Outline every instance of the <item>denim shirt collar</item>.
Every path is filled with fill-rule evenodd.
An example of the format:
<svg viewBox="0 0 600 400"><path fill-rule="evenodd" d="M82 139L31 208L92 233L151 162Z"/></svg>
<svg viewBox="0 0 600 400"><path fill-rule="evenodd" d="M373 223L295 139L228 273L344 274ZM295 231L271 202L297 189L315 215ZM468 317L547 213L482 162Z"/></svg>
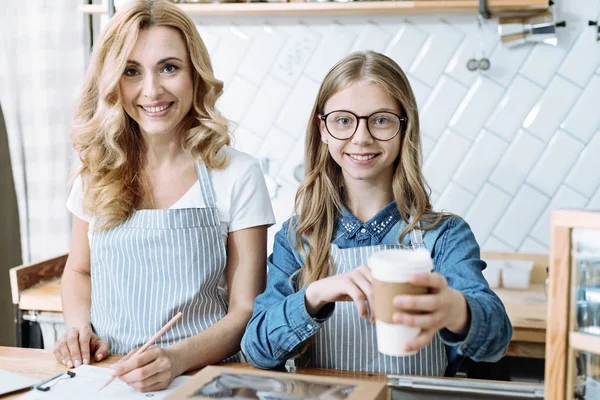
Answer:
<svg viewBox="0 0 600 400"><path fill-rule="evenodd" d="M364 229L378 242L382 240L385 236L401 218L395 200L387 205L372 218L364 223L354 216L350 212L346 207L343 207L337 226L335 237L342 235L347 239L353 238L360 230Z"/></svg>

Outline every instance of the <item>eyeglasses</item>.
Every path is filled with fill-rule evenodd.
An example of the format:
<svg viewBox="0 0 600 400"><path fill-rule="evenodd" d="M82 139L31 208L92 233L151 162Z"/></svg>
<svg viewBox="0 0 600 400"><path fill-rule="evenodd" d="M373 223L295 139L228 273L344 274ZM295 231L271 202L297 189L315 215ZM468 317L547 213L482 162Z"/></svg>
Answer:
<svg viewBox="0 0 600 400"><path fill-rule="evenodd" d="M339 140L347 140L354 136L358 128L360 119L365 119L367 123L367 130L374 139L381 141L388 141L394 138L401 130L402 123L407 121L407 117L402 117L390 112L376 112L368 116L358 116L352 112L343 110L337 110L323 115L319 115L320 119L325 122L326 129L331 136Z"/></svg>

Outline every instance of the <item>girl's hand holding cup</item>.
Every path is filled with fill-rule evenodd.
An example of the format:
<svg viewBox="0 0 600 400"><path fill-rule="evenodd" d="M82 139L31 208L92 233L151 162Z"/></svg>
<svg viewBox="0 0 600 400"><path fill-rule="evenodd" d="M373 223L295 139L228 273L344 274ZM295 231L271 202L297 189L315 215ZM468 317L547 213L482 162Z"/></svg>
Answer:
<svg viewBox="0 0 600 400"><path fill-rule="evenodd" d="M419 295L395 295L392 301L395 311L392 317L394 323L421 329L420 333L413 339L406 343L405 348L407 352L417 351L430 343L438 330L445 328L460 336L465 335L469 324L469 313L466 301L462 293L448 286L446 278L441 274L433 272L432 273L418 274L411 277L409 283L417 287L427 288L427 293Z"/></svg>

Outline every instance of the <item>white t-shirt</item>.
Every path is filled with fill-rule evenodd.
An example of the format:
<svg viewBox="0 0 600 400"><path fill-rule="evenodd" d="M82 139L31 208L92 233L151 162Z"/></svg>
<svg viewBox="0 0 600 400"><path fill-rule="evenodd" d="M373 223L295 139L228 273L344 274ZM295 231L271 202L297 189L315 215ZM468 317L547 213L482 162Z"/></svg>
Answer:
<svg viewBox="0 0 600 400"><path fill-rule="evenodd" d="M225 239L230 232L256 226L265 225L271 226L276 222L262 170L256 158L225 145L219 152L218 157L228 156L229 160L228 166L224 169L207 169L219 215L221 232ZM77 217L89 223L89 230L88 235L91 239L95 218L83 207L83 191L81 177L74 182L67 203L67 208ZM202 208L207 207L202 195L199 181L195 181L194 185L169 209L194 208Z"/></svg>

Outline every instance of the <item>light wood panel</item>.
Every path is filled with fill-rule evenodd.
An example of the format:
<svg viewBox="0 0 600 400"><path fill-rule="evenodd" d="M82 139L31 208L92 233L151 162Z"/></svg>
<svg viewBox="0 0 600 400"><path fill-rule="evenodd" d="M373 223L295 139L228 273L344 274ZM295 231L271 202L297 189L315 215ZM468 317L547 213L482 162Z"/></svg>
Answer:
<svg viewBox="0 0 600 400"><path fill-rule="evenodd" d="M313 15L317 16L338 15L414 14L441 13L477 13L479 0L428 0L424 1L372 1L328 2L318 3L314 2L252 3L216 3L194 4L176 4L191 16L267 16L290 15ZM488 8L491 13L522 12L533 12L544 11L548 9L548 0L487 0ZM107 14L107 6L99 3L94 5L82 5L78 8L82 13L93 14Z"/></svg>
<svg viewBox="0 0 600 400"><path fill-rule="evenodd" d="M38 284L47 282L61 277L65 266L68 255L67 254L32 264L15 267L10 269L11 292L13 304L19 304L19 297L22 292Z"/></svg>
<svg viewBox="0 0 600 400"><path fill-rule="evenodd" d="M556 216L552 214L551 219L552 223L550 245L550 279L548 293L548 320L552 322L552 327L547 329L546 342L545 385L546 393L558 394L557 399L563 398L565 391L568 321L568 306L570 282L570 240L571 228L560 226L555 224Z"/></svg>

